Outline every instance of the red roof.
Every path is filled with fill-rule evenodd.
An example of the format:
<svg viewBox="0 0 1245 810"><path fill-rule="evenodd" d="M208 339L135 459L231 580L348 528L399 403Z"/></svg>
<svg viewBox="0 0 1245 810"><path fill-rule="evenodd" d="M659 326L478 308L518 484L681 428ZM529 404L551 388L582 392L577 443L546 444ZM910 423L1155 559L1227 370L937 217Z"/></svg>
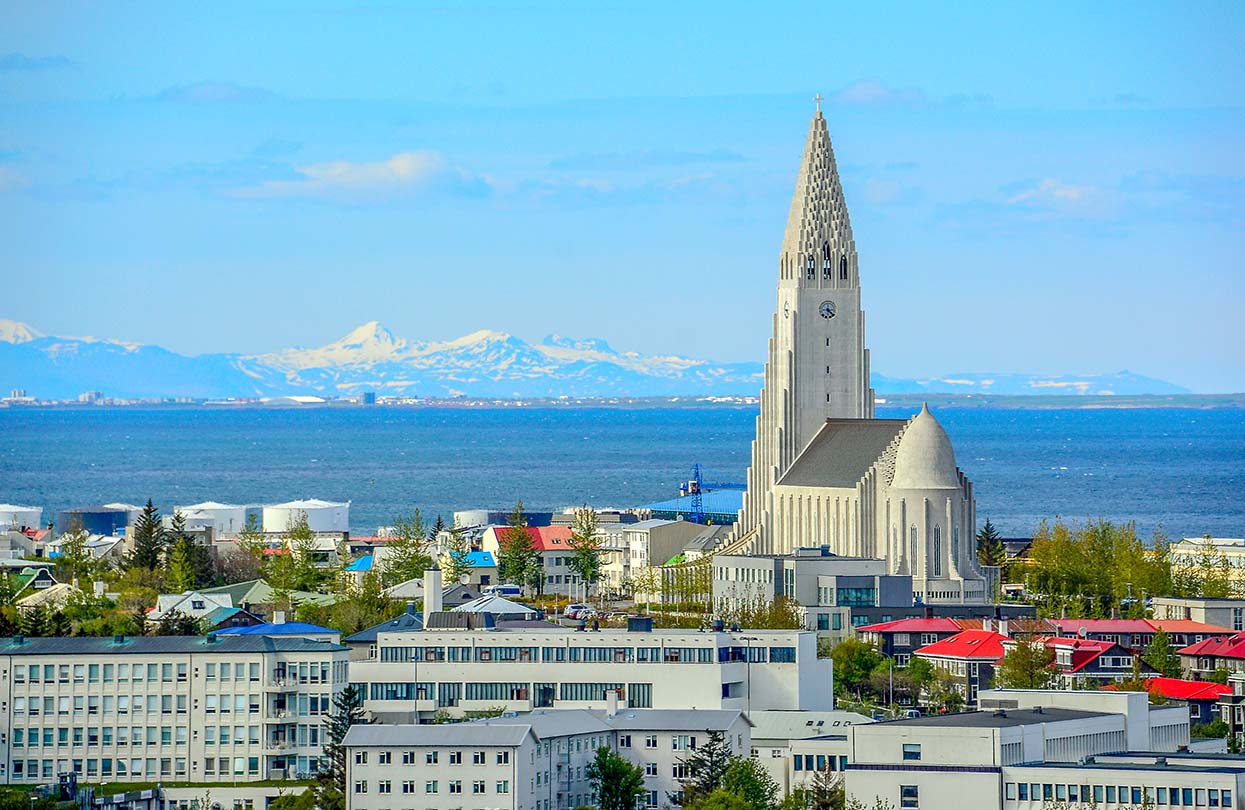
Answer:
<svg viewBox="0 0 1245 810"><path fill-rule="evenodd" d="M1170 699L1193 700L1217 700L1219 697L1233 693L1231 687L1208 681L1194 681L1163 677L1156 677L1145 680L1146 691L1156 692Z"/></svg>
<svg viewBox="0 0 1245 810"><path fill-rule="evenodd" d="M1210 656L1232 658L1245 658L1245 633L1237 633L1233 635L1218 635L1185 647L1177 652L1182 655L1199 656L1203 655Z"/></svg>
<svg viewBox="0 0 1245 810"><path fill-rule="evenodd" d="M1214 635L1226 635L1234 633L1230 629L1186 619L1170 619L1158 620L1152 619L1146 621L1157 630L1161 629L1168 633Z"/></svg>
<svg viewBox="0 0 1245 810"><path fill-rule="evenodd" d="M50 529L43 529L25 528L22 533L34 540L38 542L45 541L50 533Z"/></svg>
<svg viewBox="0 0 1245 810"><path fill-rule="evenodd" d="M1087 633L1110 634L1152 634L1156 631L1146 619L1079 619L1062 618L1050 620L1063 633L1075 635L1083 628Z"/></svg>
<svg viewBox="0 0 1245 810"><path fill-rule="evenodd" d="M539 551L571 551L570 542L572 535L572 528L565 526L547 526L545 527L526 527L525 530L532 539L535 549ZM505 545L509 527L497 527L493 529L500 547Z"/></svg>
<svg viewBox="0 0 1245 810"><path fill-rule="evenodd" d="M921 648L915 651L916 655L948 658L1001 660L1005 653L1002 642L1009 637L991 631L979 630L966 630L957 634Z"/></svg>
<svg viewBox="0 0 1245 810"><path fill-rule="evenodd" d="M963 629L956 620L948 618L906 618L856 628L858 632L893 633L958 633Z"/></svg>

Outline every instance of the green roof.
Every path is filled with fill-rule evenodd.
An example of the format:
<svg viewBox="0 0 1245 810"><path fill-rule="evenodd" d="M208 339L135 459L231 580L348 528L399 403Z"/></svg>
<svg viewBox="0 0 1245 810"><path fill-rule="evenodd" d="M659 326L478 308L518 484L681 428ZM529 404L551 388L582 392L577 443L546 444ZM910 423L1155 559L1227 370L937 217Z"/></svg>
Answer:
<svg viewBox="0 0 1245 810"><path fill-rule="evenodd" d="M229 594L233 605L240 607L245 603L254 604L274 604L277 600L275 591L263 578L214 588L202 589L201 592L207 594ZM338 600L337 595L300 591L289 591L290 599L296 603L307 603L327 605L335 604Z"/></svg>

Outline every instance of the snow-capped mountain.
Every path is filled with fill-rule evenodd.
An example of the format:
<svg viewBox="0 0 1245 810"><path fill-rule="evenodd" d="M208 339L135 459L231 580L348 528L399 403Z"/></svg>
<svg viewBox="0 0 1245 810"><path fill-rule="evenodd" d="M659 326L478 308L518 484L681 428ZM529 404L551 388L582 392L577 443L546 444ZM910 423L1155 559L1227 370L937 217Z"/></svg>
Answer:
<svg viewBox="0 0 1245 810"><path fill-rule="evenodd" d="M211 354L187 357L156 346L95 339L48 336L20 322L0 320L0 392L20 388L41 399L67 399L91 389L119 398L168 397L254 397L308 394L338 396L367 391L425 397L472 396L495 397L753 395L760 391L763 369L760 363L716 363L677 356L653 356L617 351L604 341L550 335L535 345L503 332L482 330L448 341L407 341L375 322L365 323L334 342L315 348L296 347L258 355ZM1178 386L1125 372L1107 375L1045 377L1013 374L960 374L925 380L889 379L876 374L873 381L878 393L1103 394L1188 393Z"/></svg>

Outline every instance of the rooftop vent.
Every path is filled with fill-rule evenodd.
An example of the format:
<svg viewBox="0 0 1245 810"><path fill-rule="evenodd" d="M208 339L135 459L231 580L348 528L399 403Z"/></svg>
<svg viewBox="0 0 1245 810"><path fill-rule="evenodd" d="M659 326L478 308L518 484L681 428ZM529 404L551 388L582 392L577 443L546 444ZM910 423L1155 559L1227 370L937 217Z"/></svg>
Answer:
<svg viewBox="0 0 1245 810"><path fill-rule="evenodd" d="M123 634L116 634L113 638L113 644L118 645L124 644L126 639Z"/></svg>
<svg viewBox="0 0 1245 810"><path fill-rule="evenodd" d="M24 642L24 636L20 634L17 634L12 637L12 644L17 645L22 645Z"/></svg>
<svg viewBox="0 0 1245 810"><path fill-rule="evenodd" d="M652 617L629 617L627 623L627 628L628 632L635 632L650 633L653 629L653 622Z"/></svg>

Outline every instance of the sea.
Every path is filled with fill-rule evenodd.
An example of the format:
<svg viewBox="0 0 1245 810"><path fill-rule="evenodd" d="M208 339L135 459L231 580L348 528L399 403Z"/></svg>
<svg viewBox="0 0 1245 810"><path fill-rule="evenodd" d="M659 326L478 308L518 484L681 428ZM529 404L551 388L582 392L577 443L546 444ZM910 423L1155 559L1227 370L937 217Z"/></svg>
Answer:
<svg viewBox="0 0 1245 810"><path fill-rule="evenodd" d="M749 407L565 407L485 408L437 407L318 407L14 408L0 411L0 502L44 507L45 522L61 509L110 502L145 503L150 497L166 514L173 505L205 501L257 504L305 498L351 501L351 532L366 535L419 507L426 519L468 508L507 508L521 498L528 508L546 510L588 504L600 507L634 507L674 497L697 463L708 481L743 482L757 413ZM980 523L988 517L1006 537L1031 536L1042 519L1134 521L1143 535L1245 537L1245 410L1178 408L942 408L934 411L954 442L958 463L975 484ZM878 417L909 417L909 409L878 407Z"/></svg>

